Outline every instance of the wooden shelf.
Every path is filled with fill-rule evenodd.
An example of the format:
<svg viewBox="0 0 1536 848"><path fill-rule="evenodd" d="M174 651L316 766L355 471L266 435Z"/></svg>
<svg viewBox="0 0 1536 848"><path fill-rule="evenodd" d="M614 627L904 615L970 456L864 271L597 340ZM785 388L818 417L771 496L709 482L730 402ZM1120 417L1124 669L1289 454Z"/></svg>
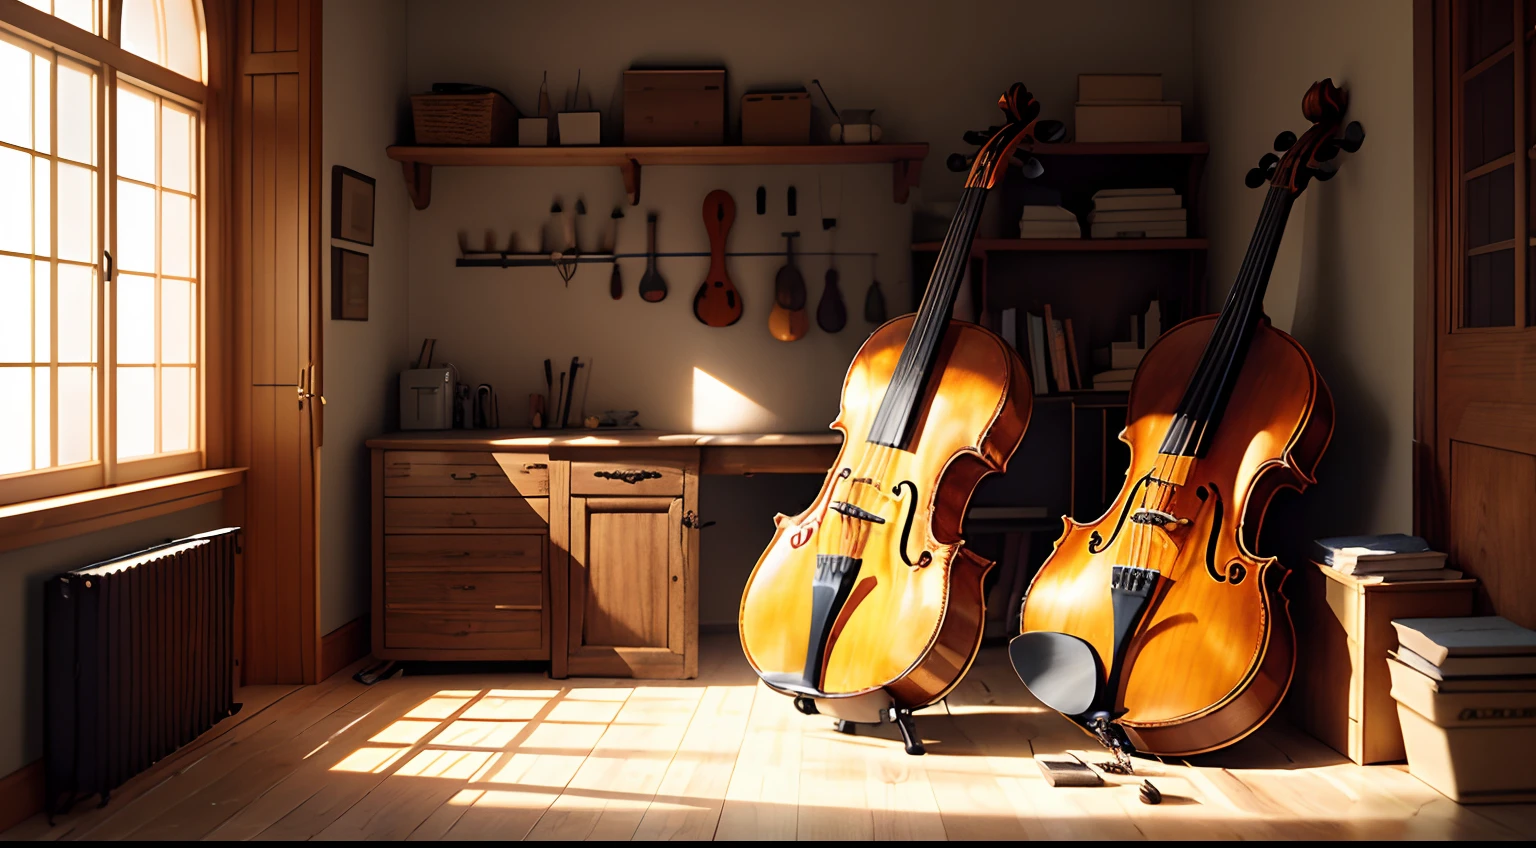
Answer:
<svg viewBox="0 0 1536 848"><path fill-rule="evenodd" d="M930 150L927 143L901 144L777 146L750 146L736 145L653 147L459 147L389 146L386 155L402 164L408 191L417 210L429 206L432 168L437 166L474 167L619 167L632 205L639 204L641 166L722 165L891 164L893 168L893 200L905 204L912 188L919 184L922 163Z"/></svg>
<svg viewBox="0 0 1536 848"><path fill-rule="evenodd" d="M1118 238L1114 239L976 239L972 246L972 255L979 255L990 252L1034 251L1039 252L1151 251L1183 250L1202 251L1208 249L1208 238ZM921 242L912 244L913 252L937 252L941 247L943 242Z"/></svg>
<svg viewBox="0 0 1536 848"><path fill-rule="evenodd" d="M1110 143L1078 142L1069 142L1053 144L1041 143L1031 146L1028 151L1033 155L1205 155L1210 151L1208 142L1114 142Z"/></svg>

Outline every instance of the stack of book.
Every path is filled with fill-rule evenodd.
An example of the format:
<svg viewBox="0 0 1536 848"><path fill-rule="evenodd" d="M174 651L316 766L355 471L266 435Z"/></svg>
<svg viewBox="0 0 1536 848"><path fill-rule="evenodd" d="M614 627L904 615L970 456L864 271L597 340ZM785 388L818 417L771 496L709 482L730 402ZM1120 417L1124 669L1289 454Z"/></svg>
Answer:
<svg viewBox="0 0 1536 848"><path fill-rule="evenodd" d="M1176 101L1164 101L1161 74L1080 74L1079 79L1079 93L1074 115L1076 140L1080 142L1177 142L1181 140L1181 104Z"/></svg>
<svg viewBox="0 0 1536 848"><path fill-rule="evenodd" d="M1320 564L1365 583L1399 582L1461 579L1462 571L1446 567L1447 554L1433 551L1422 538L1403 534L1384 534L1380 535L1335 537L1315 540L1314 557Z"/></svg>
<svg viewBox="0 0 1536 848"><path fill-rule="evenodd" d="M1187 234L1187 212L1182 206L1182 197L1171 188L1138 188L1134 189L1109 189L1098 191L1093 195L1094 209L1089 215L1090 235L1094 238L1184 238Z"/></svg>
<svg viewBox="0 0 1536 848"><path fill-rule="evenodd" d="M1048 238L1055 239L1066 238L1075 239L1083 237L1076 217L1072 212L1059 206L1045 205L1024 205L1020 223L1020 238Z"/></svg>
<svg viewBox="0 0 1536 848"><path fill-rule="evenodd" d="M1536 750L1536 632L1498 616L1476 617L1416 618L1393 620L1400 647L1390 654L1391 694L1396 702L1411 773L1456 801L1515 801L1536 799L1536 769L1530 769L1517 752Z"/></svg>
<svg viewBox="0 0 1536 848"><path fill-rule="evenodd" d="M1102 369L1092 374L1092 388L1097 391L1128 391L1135 373L1148 348L1161 335L1161 303L1153 299L1144 315L1130 315L1131 341L1115 341L1107 348L1094 350L1095 367Z"/></svg>

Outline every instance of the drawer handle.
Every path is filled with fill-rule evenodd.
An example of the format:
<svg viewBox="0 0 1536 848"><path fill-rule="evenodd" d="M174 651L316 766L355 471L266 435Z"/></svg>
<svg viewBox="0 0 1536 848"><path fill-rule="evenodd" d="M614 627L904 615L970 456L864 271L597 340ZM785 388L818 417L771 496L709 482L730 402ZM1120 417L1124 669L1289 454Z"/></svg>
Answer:
<svg viewBox="0 0 1536 848"><path fill-rule="evenodd" d="M648 479L659 479L663 476L660 472L649 470L636 470L632 469L617 471L594 471L592 476L603 479L619 480L632 485Z"/></svg>
<svg viewBox="0 0 1536 848"><path fill-rule="evenodd" d="M473 584L465 584L453 586L450 589L462 591L474 591L477 587Z"/></svg>
<svg viewBox="0 0 1536 848"><path fill-rule="evenodd" d="M456 472L449 474L452 480L464 482L471 481L477 479L478 475L479 474L472 472L466 476L462 477Z"/></svg>
<svg viewBox="0 0 1536 848"><path fill-rule="evenodd" d="M530 472L536 470L544 470L548 468L548 463L525 463L522 468L526 472Z"/></svg>

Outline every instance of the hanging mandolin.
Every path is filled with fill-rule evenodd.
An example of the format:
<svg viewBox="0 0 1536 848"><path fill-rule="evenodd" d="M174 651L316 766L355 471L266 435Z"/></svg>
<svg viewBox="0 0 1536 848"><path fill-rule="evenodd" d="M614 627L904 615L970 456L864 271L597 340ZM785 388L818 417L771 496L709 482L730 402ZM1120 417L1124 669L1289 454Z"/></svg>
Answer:
<svg viewBox="0 0 1536 848"><path fill-rule="evenodd" d="M777 516L775 536L749 578L740 607L741 644L756 673L772 688L793 698L804 714L824 713L845 722L896 722L910 754L923 753L911 724L910 711L936 702L957 682L975 657L984 626L982 580L991 564L965 547L959 531L963 514L977 483L987 474L1001 472L1022 439L1031 411L1032 388L1027 371L1014 348L985 328L950 319L985 198L1006 171L1016 146L1035 137L1039 105L1017 83L998 101L1007 118L977 154L918 312L886 322L865 342L848 369L835 428L844 436L840 453L812 507L797 516ZM1053 140L1061 129L1043 124L1040 132Z"/></svg>
<svg viewBox="0 0 1536 848"><path fill-rule="evenodd" d="M1220 314L1188 320L1162 336L1147 353L1131 387L1124 441L1130 446L1131 462L1123 489L1105 515L1087 524L1071 521L1028 588L1022 612L1021 634L1010 643L1010 658L1023 681L1044 704L1070 717L1116 753L1120 770L1130 770L1129 752L1182 756L1222 748L1247 736L1273 713L1288 687L1295 663L1294 635L1280 585L1287 572L1275 559L1253 553L1266 510L1277 490L1307 488L1333 431L1334 407L1330 393L1301 345L1262 315L1264 294L1292 205L1312 179L1328 180L1335 172L1323 166L1340 151L1358 150L1364 135L1357 122L1341 129L1347 98L1326 79L1308 90L1301 110L1313 126L1299 138L1285 131L1275 139L1283 158L1267 152L1247 179L1249 187L1270 184L1244 263Z"/></svg>

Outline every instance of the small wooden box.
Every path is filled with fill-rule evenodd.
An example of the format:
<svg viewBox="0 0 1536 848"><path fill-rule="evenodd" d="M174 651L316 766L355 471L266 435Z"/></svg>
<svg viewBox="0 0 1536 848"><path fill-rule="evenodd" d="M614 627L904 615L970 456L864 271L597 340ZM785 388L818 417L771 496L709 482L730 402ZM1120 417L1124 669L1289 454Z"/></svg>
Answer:
<svg viewBox="0 0 1536 848"><path fill-rule="evenodd" d="M811 139L811 99L807 91L776 93L752 93L743 96L741 105L742 145L808 145Z"/></svg>
<svg viewBox="0 0 1536 848"><path fill-rule="evenodd" d="M1291 608L1297 640L1296 670L1288 698L1290 712L1300 727L1360 765L1404 760L1406 756L1396 703L1392 697L1387 654L1398 646L1393 618L1468 616L1473 611L1475 579L1369 584L1316 563L1307 563L1296 574L1298 586Z"/></svg>
<svg viewBox="0 0 1536 848"><path fill-rule="evenodd" d="M499 92L471 94L424 94L411 96L415 141L419 145L500 146L514 144L518 114L514 105Z"/></svg>
<svg viewBox="0 0 1536 848"><path fill-rule="evenodd" d="M717 145L725 143L725 70L629 70L624 72L624 143L635 145Z"/></svg>
<svg viewBox="0 0 1536 848"><path fill-rule="evenodd" d="M1152 102L1125 101L1117 103L1078 103L1075 108L1075 141L1090 143L1139 142L1177 142L1182 140L1182 119L1181 104L1176 102Z"/></svg>

